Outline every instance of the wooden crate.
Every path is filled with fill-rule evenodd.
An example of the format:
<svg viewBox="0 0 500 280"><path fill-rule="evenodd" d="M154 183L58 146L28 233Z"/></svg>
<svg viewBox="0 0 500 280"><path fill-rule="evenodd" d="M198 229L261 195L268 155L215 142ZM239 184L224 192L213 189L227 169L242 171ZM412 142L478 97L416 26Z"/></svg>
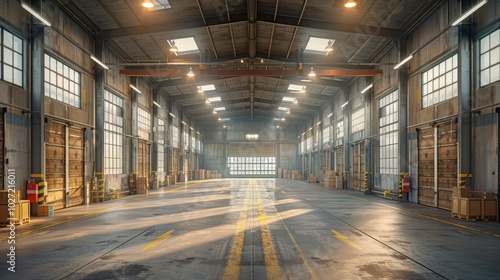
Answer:
<svg viewBox="0 0 500 280"><path fill-rule="evenodd" d="M54 210L53 205L38 205L37 208L37 216L53 216L54 214Z"/></svg>
<svg viewBox="0 0 500 280"><path fill-rule="evenodd" d="M483 209L482 218L485 220L497 220L499 219L498 214L498 199L489 198L485 198L483 199L482 200L482 211Z"/></svg>
<svg viewBox="0 0 500 280"><path fill-rule="evenodd" d="M0 190L0 204L8 204L9 194L9 190ZM14 195L15 199L16 203L17 202L21 200L21 195L20 190L16 190L13 192L11 191L10 193Z"/></svg>
<svg viewBox="0 0 500 280"><path fill-rule="evenodd" d="M463 218L467 220L471 220L482 219L483 212L482 210L482 206L483 204L482 199L478 198L460 198L460 218Z"/></svg>
<svg viewBox="0 0 500 280"><path fill-rule="evenodd" d="M20 225L30 222L30 200L21 200L16 203L12 212L13 216L10 215L9 207L8 204L0 204L0 225L8 225L13 221L15 224ZM9 220L9 218L14 219L18 219L16 220Z"/></svg>
<svg viewBox="0 0 500 280"><path fill-rule="evenodd" d="M472 197L471 190L469 187L453 187L452 190L452 197L466 198L470 198Z"/></svg>
<svg viewBox="0 0 500 280"><path fill-rule="evenodd" d="M452 200L451 209L451 213L452 217L460 217L460 198L458 197L453 197Z"/></svg>

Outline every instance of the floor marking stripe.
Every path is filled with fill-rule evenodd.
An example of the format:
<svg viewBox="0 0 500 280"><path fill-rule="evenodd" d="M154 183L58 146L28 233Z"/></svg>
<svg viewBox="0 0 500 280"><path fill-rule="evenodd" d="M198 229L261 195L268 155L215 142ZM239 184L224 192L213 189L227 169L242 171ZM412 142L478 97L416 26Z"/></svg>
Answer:
<svg viewBox="0 0 500 280"><path fill-rule="evenodd" d="M306 267L310 276L311 280L318 280L319 278L313 270L304 255L295 239L289 229L284 222L284 221L280 214L276 208L276 212L281 221L282 224L291 240L295 247L300 258Z"/></svg>
<svg viewBox="0 0 500 280"><path fill-rule="evenodd" d="M343 235L339 232L335 230L331 230L336 238L348 245L359 250L362 250L362 248L353 242L348 239L349 238Z"/></svg>
<svg viewBox="0 0 500 280"><path fill-rule="evenodd" d="M359 198L355 196L347 194L344 195L346 195L359 200L365 201L382 206L389 208L394 209L398 211L403 212L417 216L425 218L439 222L454 226L473 231L500 238L500 235L480 230L480 229L475 228L448 221L416 212L399 208L384 204Z"/></svg>
<svg viewBox="0 0 500 280"><path fill-rule="evenodd" d="M223 280L233 280L239 278L239 274L241 263L244 244L245 232L247 219L249 208L249 196L250 192L248 187L245 195L243 209L241 210L239 219L237 223L236 232L234 235L234 240L230 252L227 264L224 271Z"/></svg>
<svg viewBox="0 0 500 280"><path fill-rule="evenodd" d="M147 250L155 246L164 241L170 237L174 231L175 230L171 230L167 232L159 237L154 241L149 244L145 247L144 246L144 250Z"/></svg>
<svg viewBox="0 0 500 280"><path fill-rule="evenodd" d="M267 279L281 279L282 275L275 249L272 239L272 235L267 222L268 218L264 210L264 209L260 192L257 192L257 202L259 217L259 222L261 231L261 235L264 257L265 262L266 266Z"/></svg>

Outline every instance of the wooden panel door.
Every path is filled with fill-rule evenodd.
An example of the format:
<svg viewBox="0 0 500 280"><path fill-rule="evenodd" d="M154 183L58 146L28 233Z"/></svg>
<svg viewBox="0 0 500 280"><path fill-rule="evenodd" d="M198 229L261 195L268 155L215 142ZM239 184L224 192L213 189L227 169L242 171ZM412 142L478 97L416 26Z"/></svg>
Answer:
<svg viewBox="0 0 500 280"><path fill-rule="evenodd" d="M138 147L138 177L144 177L149 178L150 174L150 145L147 141L141 140L139 140Z"/></svg>
<svg viewBox="0 0 500 280"><path fill-rule="evenodd" d="M361 191L365 190L364 182L365 172L365 155L364 142L359 142L353 145L353 175L351 185L351 189Z"/></svg>
<svg viewBox="0 0 500 280"><path fill-rule="evenodd" d="M4 183L5 179L4 176L5 172L4 165L5 167L4 160L4 115L3 111L0 110L0 190L4 190Z"/></svg>
<svg viewBox="0 0 500 280"><path fill-rule="evenodd" d="M84 203L84 139L84 133L83 129L75 128L68 128L68 161L69 165L68 169L69 187L69 206L73 206L80 205Z"/></svg>
<svg viewBox="0 0 500 280"><path fill-rule="evenodd" d="M418 200L420 204L435 206L436 202L435 193L435 139L435 127L429 127L427 128L422 128L418 130Z"/></svg>
<svg viewBox="0 0 500 280"><path fill-rule="evenodd" d="M437 150L438 160L437 164L438 176L437 195L438 199L438 203L437 207L439 208L451 210L452 188L457 186L458 156L457 134L456 123L454 122L449 122L437 126Z"/></svg>
<svg viewBox="0 0 500 280"><path fill-rule="evenodd" d="M65 144L66 134L66 128L64 124L50 122L46 124L45 166L45 179L47 183L47 192L46 203L54 205L54 209L60 209L66 207L66 199L65 195L66 187L66 174L65 170L66 158L66 148Z"/></svg>

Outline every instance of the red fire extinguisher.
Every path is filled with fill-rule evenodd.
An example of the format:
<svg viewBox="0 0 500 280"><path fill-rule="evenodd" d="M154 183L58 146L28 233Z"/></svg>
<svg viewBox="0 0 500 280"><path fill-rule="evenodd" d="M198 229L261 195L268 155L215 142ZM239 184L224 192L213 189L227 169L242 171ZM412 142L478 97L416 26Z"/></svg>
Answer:
<svg viewBox="0 0 500 280"><path fill-rule="evenodd" d="M410 184L410 178L407 174L403 176L402 181L402 192L410 192L411 189Z"/></svg>
<svg viewBox="0 0 500 280"><path fill-rule="evenodd" d="M34 179L30 179L27 185L27 199L31 202L29 203L34 203L38 202L38 185L35 181Z"/></svg>

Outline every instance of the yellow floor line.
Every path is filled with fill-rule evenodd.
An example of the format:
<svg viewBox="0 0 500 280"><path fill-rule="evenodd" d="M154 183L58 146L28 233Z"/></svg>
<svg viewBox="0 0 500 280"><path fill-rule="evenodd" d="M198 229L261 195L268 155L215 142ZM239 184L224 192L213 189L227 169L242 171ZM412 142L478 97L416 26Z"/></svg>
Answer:
<svg viewBox="0 0 500 280"><path fill-rule="evenodd" d="M266 266L267 279L281 279L282 275L275 249L272 239L272 235L267 222L267 216L264 210L262 199L258 191L257 201L258 205L259 221L261 231L261 235L264 257L265 262Z"/></svg>
<svg viewBox="0 0 500 280"><path fill-rule="evenodd" d="M248 187L245 195L243 208L240 215L237 225L233 243L231 247L230 253L227 264L224 271L223 280L233 280L239 278L239 274L241 263L245 234L246 225L249 208L249 200L250 192Z"/></svg>
<svg viewBox="0 0 500 280"><path fill-rule="evenodd" d="M339 232L335 230L331 230L336 238L348 245L359 250L362 250L362 248L353 242L348 239L349 238L343 235Z"/></svg>
<svg viewBox="0 0 500 280"><path fill-rule="evenodd" d="M147 250L155 246L164 241L170 237L174 231L175 230L171 230L167 232L159 237L154 241L149 244L145 247L144 246L144 250Z"/></svg>
<svg viewBox="0 0 500 280"><path fill-rule="evenodd" d="M491 233L489 232L483 231L479 229L456 223L444 220L441 219L416 212L408 210L402 209L384 204L367 200L350 195L346 194L346 195L356 199L368 202L396 210L402 212L429 219L432 220L446 224L454 226L473 231L500 238L500 235Z"/></svg>

